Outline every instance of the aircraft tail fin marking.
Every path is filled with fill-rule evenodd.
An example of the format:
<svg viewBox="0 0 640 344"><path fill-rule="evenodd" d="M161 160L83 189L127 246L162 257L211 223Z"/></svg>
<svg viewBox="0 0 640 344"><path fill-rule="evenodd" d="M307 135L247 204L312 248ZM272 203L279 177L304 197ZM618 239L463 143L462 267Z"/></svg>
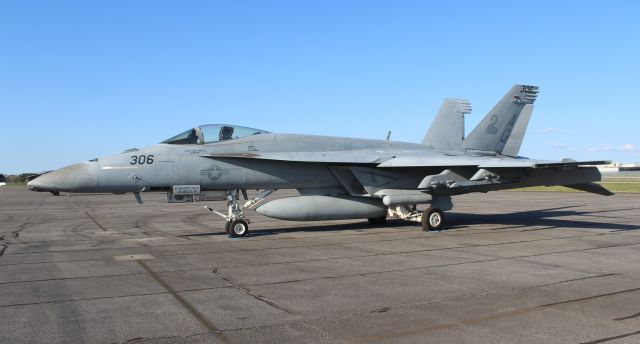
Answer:
<svg viewBox="0 0 640 344"><path fill-rule="evenodd" d="M532 104L526 104L523 109L512 131L510 136L507 141L501 153L503 155L517 157L523 141L529 121L530 120L534 105Z"/></svg>
<svg viewBox="0 0 640 344"><path fill-rule="evenodd" d="M514 85L505 96L504 96L463 141L462 146L464 150L472 150L490 152L494 152L501 155L516 126L519 118L524 108L528 104L533 104L538 94L538 87L527 85ZM508 149L511 153L516 145L519 149L518 138L510 146ZM522 136L524 135L524 131L522 131Z"/></svg>
<svg viewBox="0 0 640 344"><path fill-rule="evenodd" d="M460 99L447 98L443 102L428 131L422 141L422 145L427 145L439 150L460 150L464 137L464 115L471 113L471 105L469 101L464 99Z"/></svg>

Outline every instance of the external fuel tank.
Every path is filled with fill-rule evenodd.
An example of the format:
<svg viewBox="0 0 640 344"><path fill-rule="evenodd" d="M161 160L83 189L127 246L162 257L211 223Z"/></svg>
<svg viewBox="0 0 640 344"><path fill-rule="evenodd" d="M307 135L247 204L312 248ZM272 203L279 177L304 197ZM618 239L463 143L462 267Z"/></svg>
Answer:
<svg viewBox="0 0 640 344"><path fill-rule="evenodd" d="M308 196L299 196L280 199L269 202L257 208L257 212L268 217L285 220L300 221L308 221L331 220L371 218L385 216L387 213L387 208L383 203L381 199L365 197L340 196L310 195Z"/></svg>

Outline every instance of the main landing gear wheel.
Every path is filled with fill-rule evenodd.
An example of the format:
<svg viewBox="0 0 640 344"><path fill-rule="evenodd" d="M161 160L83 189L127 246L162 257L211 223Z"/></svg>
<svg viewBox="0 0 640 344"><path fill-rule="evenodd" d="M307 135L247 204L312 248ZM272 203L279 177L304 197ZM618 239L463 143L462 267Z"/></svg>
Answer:
<svg viewBox="0 0 640 344"><path fill-rule="evenodd" d="M230 222L229 223L228 228L228 232L231 237L244 237L248 235L249 231L248 225L246 221L238 219L239 220L234 220Z"/></svg>
<svg viewBox="0 0 640 344"><path fill-rule="evenodd" d="M225 224L225 233L230 236L231 235L230 232L229 227L230 229L230 225L232 221L227 221Z"/></svg>
<svg viewBox="0 0 640 344"><path fill-rule="evenodd" d="M443 211L437 208L433 208L429 207L422 213L421 223L423 230L428 231L439 231L443 229L445 221Z"/></svg>

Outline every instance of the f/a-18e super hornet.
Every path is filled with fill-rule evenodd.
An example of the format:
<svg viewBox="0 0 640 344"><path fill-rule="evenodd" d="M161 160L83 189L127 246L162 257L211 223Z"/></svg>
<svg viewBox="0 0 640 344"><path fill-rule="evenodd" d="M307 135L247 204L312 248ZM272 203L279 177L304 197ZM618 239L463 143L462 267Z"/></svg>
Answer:
<svg viewBox="0 0 640 344"><path fill-rule="evenodd" d="M381 223L390 217L420 222L424 230L438 230L443 228L445 221L443 212L452 209L452 196L474 192L481 192L542 185L546 186L561 185L603 195L612 194L595 182L602 178L595 165L609 162L605 161L578 162L569 158L559 162L528 159L518 154L538 91L536 86L514 85L468 136L464 138L464 115L471 111L469 102L461 99L446 99L421 144L380 140L272 133L268 131L233 125L204 125L193 128L148 148L127 150L117 155L71 165L40 176L27 184L32 191L81 192L133 193L141 204L141 191L166 191L169 202L204 200L215 192L222 193L229 203L226 214L208 208L226 219L225 231L232 237L246 236L249 231L246 211L261 202L276 189L296 189L301 195L271 201L256 208L257 212L269 217L286 220L304 220L367 219L373 223ZM260 190L251 200L247 196L247 188ZM427 209L419 211L417 206L425 204ZM246 202L239 201L242 193Z"/></svg>

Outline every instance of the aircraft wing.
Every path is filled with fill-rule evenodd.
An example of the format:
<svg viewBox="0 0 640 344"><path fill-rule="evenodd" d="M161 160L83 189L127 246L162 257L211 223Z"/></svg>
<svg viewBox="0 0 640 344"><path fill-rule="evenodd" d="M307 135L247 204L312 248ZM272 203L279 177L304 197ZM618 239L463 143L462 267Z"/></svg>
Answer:
<svg viewBox="0 0 640 344"><path fill-rule="evenodd" d="M374 164L382 168L433 167L447 167L468 166L482 168L551 168L609 164L611 161L583 161L565 160L560 162L502 157L476 157L460 155L427 155L408 155L394 156L387 153L365 150L367 151L330 151L308 152L254 152L218 153L202 155L207 158L229 158L252 159L297 162L323 163L358 164Z"/></svg>
<svg viewBox="0 0 640 344"><path fill-rule="evenodd" d="M308 152L258 152L218 153L203 155L201 156L212 159L221 158L231 158L254 159L280 161L299 162L326 163L372 164L378 164L386 160L393 158L393 156L382 152L368 151L330 151Z"/></svg>

